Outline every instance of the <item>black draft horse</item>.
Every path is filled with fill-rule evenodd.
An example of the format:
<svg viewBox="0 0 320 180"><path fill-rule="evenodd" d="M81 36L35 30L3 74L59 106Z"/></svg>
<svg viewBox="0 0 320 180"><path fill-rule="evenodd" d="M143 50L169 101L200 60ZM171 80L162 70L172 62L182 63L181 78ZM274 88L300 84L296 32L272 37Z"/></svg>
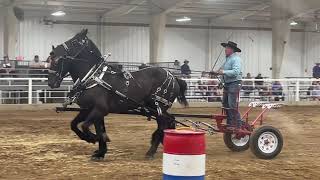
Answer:
<svg viewBox="0 0 320 180"><path fill-rule="evenodd" d="M140 104L156 109L160 107L163 115L159 115L159 113L153 114L157 121L158 127L152 135L151 146L146 155L147 158L152 158L156 152L159 145L163 140L165 129L175 129L175 123L173 118L164 118L168 115L167 111L175 100L177 98L180 104L187 106L188 104L185 97L187 86L186 82L180 79L176 78L169 72L161 68L155 67L152 67L131 73L130 81L123 77L123 73L106 73L103 78L104 81L109 83L116 89ZM94 152L91 158L94 160L102 160L107 152L107 143L109 139L106 133L104 122L104 117L111 113L126 113L130 110L138 108L136 104L130 103L125 100L114 93L106 89L99 85L97 85L89 89L84 90L78 99L77 103L82 109L71 123L71 128L81 139L91 143L99 142L99 149ZM74 82L85 77L88 71L95 65L101 62L102 57L100 51L96 46L87 36L87 30L83 30L71 39L53 49L51 68L50 69L48 79L48 85L52 88L59 88L64 77L69 73ZM154 98L155 93L170 102L170 106L157 103ZM95 125L96 134L92 133L89 128L91 125ZM81 123L81 130L77 127Z"/></svg>

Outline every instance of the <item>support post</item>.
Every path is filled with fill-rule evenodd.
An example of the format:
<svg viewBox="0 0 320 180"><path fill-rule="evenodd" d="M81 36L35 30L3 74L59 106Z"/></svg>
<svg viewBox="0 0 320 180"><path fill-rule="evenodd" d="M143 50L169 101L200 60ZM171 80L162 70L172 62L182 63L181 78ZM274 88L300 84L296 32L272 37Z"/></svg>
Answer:
<svg viewBox="0 0 320 180"><path fill-rule="evenodd" d="M102 42L104 41L103 34L103 20L102 16L99 15L97 18L98 25L97 26L97 45L99 49L100 49L102 54L104 54L104 49L103 44Z"/></svg>
<svg viewBox="0 0 320 180"><path fill-rule="evenodd" d="M163 57L163 53L164 37L166 22L166 13L159 13L161 14L156 14L152 16L150 27L150 63L155 63L160 61Z"/></svg>
<svg viewBox="0 0 320 180"><path fill-rule="evenodd" d="M289 44L290 34L291 29L290 26L290 20L288 17L288 13L284 11L280 6L279 8L279 4L278 0L272 0L272 78L275 79L279 79L281 74L281 69L282 63L285 57L285 53L288 48ZM285 1L282 1L284 5Z"/></svg>
<svg viewBox="0 0 320 180"><path fill-rule="evenodd" d="M16 47L17 43L17 37L18 21L14 14L13 10L13 6L12 5L2 9L4 9L4 54L9 56L10 59L14 59L16 55L15 54Z"/></svg>
<svg viewBox="0 0 320 180"><path fill-rule="evenodd" d="M295 101L300 101L300 82L298 79L296 82L295 98Z"/></svg>
<svg viewBox="0 0 320 180"><path fill-rule="evenodd" d="M211 42L211 30L210 25L211 23L209 19L208 22L208 26L206 34L207 38L206 38L207 40L206 45L207 43L206 49L207 47L206 51L207 53L206 52L205 63L205 71L209 71L211 70L210 66L211 68L212 51Z"/></svg>
<svg viewBox="0 0 320 180"><path fill-rule="evenodd" d="M32 79L29 79L28 82L28 104L32 104L32 97L33 99L32 95L33 91L32 93Z"/></svg>
<svg viewBox="0 0 320 180"><path fill-rule="evenodd" d="M3 100L2 94L2 90L0 90L0 104L2 104Z"/></svg>
<svg viewBox="0 0 320 180"><path fill-rule="evenodd" d="M42 91L43 90L36 90L36 99L35 104L40 104L40 97L41 99L40 94Z"/></svg>

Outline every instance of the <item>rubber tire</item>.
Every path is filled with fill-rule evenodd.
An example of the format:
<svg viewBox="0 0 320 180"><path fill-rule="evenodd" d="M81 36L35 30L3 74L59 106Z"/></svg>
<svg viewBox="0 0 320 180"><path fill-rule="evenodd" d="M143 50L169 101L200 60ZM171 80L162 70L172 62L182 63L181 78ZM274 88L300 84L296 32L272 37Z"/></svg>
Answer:
<svg viewBox="0 0 320 180"><path fill-rule="evenodd" d="M236 152L241 152L246 150L249 149L249 145L250 139L249 140L244 146L237 146L232 142L231 137L232 133L224 133L223 138L225 144L231 151Z"/></svg>
<svg viewBox="0 0 320 180"><path fill-rule="evenodd" d="M257 157L261 159L272 159L276 157L281 151L283 146L283 139L282 135L279 130L271 126L262 126L252 133L250 140L250 148L253 154ZM265 132L271 132L275 134L278 140L278 145L274 152L270 153L266 153L262 152L258 146L258 140L260 135L264 133Z"/></svg>

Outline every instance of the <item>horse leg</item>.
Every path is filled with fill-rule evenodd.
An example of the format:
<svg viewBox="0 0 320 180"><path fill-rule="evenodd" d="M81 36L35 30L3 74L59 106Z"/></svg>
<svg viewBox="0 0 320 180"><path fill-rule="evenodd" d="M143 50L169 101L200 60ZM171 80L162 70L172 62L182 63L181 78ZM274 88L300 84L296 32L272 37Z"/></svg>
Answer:
<svg viewBox="0 0 320 180"><path fill-rule="evenodd" d="M158 128L153 132L151 140L151 146L147 152L146 154L146 158L148 159L152 159L154 158L154 154L155 154L160 143L161 136L162 136L160 128L159 130L159 125L158 124Z"/></svg>
<svg viewBox="0 0 320 180"><path fill-rule="evenodd" d="M76 134L80 139L85 141L89 143L95 143L94 139L96 139L96 135L94 134L90 131L86 133L83 133L78 127L79 124L85 120L89 113L89 111L80 111L80 112L74 119L71 123L71 130L75 132Z"/></svg>
<svg viewBox="0 0 320 180"><path fill-rule="evenodd" d="M94 142L99 141L99 150L92 155L92 159L95 160L100 160L104 158L105 154L107 151L106 141L107 139L103 132L103 127L102 123L104 123L104 116L102 112L95 108L94 107L88 115L85 121L82 125L82 128L83 132L88 134L90 132L89 127L93 124L95 125L97 137L96 139L90 139L94 141Z"/></svg>
<svg viewBox="0 0 320 180"><path fill-rule="evenodd" d="M104 122L104 118L103 117L100 119L96 119L94 123L97 134L100 134L99 139L99 149L95 151L94 152L91 158L91 159L96 161L98 160L102 160L107 152L107 142L110 142L110 140L106 133Z"/></svg>
<svg viewBox="0 0 320 180"><path fill-rule="evenodd" d="M105 125L104 122L104 118L102 121L102 130L104 134L105 132L106 142L111 142L111 141L107 134L106 133Z"/></svg>
<svg viewBox="0 0 320 180"><path fill-rule="evenodd" d="M81 124L82 131L87 137L87 142L89 143L93 143L94 145L97 141L98 143L99 138L98 134L96 135L91 132L89 128L89 127L95 123L96 116L92 114L92 113L91 111L85 119L82 125Z"/></svg>
<svg viewBox="0 0 320 180"><path fill-rule="evenodd" d="M158 126L157 131L156 129L152 135L151 144L151 146L146 154L146 158L152 159L157 150L160 143L163 143L164 135L164 130L167 129L175 129L175 123L172 121L166 118L161 117L157 117L157 122Z"/></svg>
<svg viewBox="0 0 320 180"><path fill-rule="evenodd" d="M85 111L80 111L80 112L71 122L71 130L74 131L77 136L82 140L83 140L87 141L88 139L87 140L87 135L82 132L78 127L78 124L82 122L82 120L83 122L86 116L87 116L87 112Z"/></svg>

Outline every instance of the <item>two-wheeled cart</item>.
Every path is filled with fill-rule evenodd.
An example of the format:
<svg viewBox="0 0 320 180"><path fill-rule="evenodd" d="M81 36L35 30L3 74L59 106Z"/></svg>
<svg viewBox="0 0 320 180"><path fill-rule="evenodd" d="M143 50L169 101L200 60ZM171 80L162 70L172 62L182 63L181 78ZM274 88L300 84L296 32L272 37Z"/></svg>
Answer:
<svg viewBox="0 0 320 180"><path fill-rule="evenodd" d="M224 122L227 117L225 108L222 108L221 114L206 115L194 114L171 114L177 118L189 118L208 119L212 119L214 123L208 123L200 121L193 121L188 119L178 120L176 119L179 123L194 129L208 132L209 134L220 133L224 134L223 138L225 144L230 150L238 152L247 150L250 146L251 151L259 158L264 159L271 159L277 156L281 152L283 144L283 138L279 130L271 126L263 125L264 118L267 112L271 109L275 109L279 108L283 105L278 103L262 102L251 102L248 108L242 116L243 121L246 122L239 126L241 127L227 125ZM252 110L257 108L260 107L261 109L260 113L251 121L249 121L249 115L252 111ZM259 123L260 127L257 127Z"/></svg>

